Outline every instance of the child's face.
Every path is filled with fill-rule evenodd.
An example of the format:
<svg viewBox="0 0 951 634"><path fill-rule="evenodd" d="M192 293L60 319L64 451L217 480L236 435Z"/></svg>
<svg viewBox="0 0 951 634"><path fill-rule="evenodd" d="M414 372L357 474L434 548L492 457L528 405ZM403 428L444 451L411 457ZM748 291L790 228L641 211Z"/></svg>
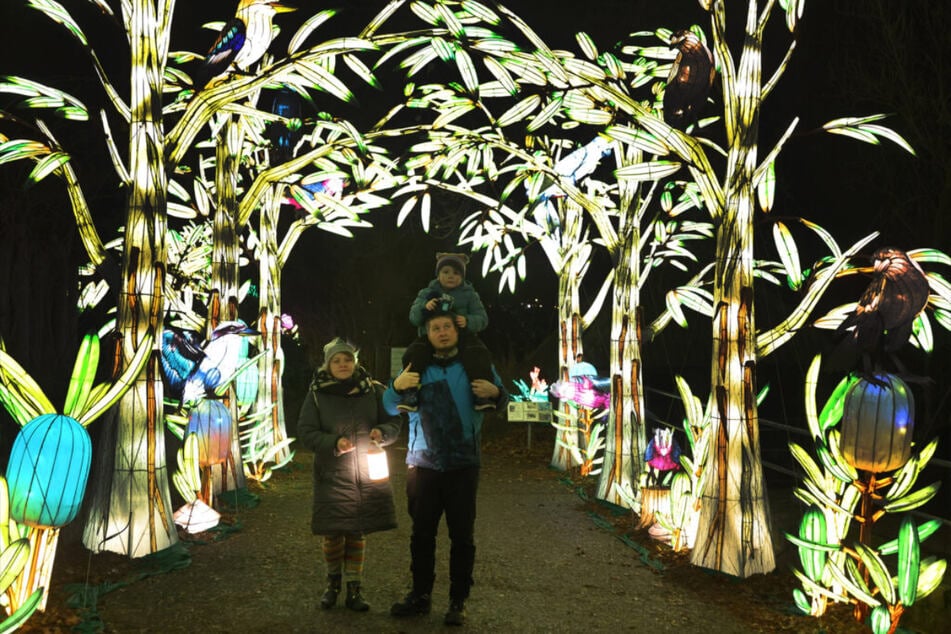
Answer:
<svg viewBox="0 0 951 634"><path fill-rule="evenodd" d="M450 290L460 286L463 280L462 275L453 267L449 265L445 265L439 269L437 278L440 285L446 290Z"/></svg>

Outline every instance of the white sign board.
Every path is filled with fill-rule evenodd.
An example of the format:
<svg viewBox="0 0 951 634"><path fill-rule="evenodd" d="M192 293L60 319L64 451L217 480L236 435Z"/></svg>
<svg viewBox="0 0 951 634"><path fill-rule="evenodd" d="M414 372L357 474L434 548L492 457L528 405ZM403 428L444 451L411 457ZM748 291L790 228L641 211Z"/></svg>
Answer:
<svg viewBox="0 0 951 634"><path fill-rule="evenodd" d="M508 420L511 422L528 422L551 423L552 417L551 403L547 402L529 401L514 401L508 403Z"/></svg>

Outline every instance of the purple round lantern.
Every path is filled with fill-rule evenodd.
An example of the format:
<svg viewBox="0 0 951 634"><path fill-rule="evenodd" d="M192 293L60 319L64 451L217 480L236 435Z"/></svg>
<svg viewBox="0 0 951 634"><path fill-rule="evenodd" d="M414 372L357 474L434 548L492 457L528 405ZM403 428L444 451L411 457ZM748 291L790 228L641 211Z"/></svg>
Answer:
<svg viewBox="0 0 951 634"><path fill-rule="evenodd" d="M229 411L220 401L207 399L201 401L191 412L185 432L186 438L189 433L196 433L199 441L199 466L205 467L226 462L230 453L232 430L232 419Z"/></svg>
<svg viewBox="0 0 951 634"><path fill-rule="evenodd" d="M19 523L40 528L61 527L74 519L82 503L91 465L91 441L87 430L73 418L58 414L43 414L25 424L15 438L6 471L10 500L10 517Z"/></svg>

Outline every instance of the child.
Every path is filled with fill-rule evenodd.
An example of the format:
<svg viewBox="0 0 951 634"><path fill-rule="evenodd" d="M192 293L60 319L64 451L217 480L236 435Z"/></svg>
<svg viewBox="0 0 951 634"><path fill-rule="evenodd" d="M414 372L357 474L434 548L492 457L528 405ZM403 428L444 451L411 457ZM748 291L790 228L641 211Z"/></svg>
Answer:
<svg viewBox="0 0 951 634"><path fill-rule="evenodd" d="M419 329L420 337L410 344L403 356L402 363L404 368L411 363L413 372L422 372L432 361L432 349L425 335L425 314L435 311L452 311L457 314L455 320L460 332L459 349L463 366L470 380L481 379L492 380L490 352L475 334L488 326L488 317L479 295L470 282L465 280L466 266L469 260L467 255L460 253L436 253L436 278L418 292L409 313L410 322ZM402 401L397 408L403 411L416 411L418 403L418 390L408 390L402 394ZM475 410L494 409L495 405L490 399L475 398Z"/></svg>

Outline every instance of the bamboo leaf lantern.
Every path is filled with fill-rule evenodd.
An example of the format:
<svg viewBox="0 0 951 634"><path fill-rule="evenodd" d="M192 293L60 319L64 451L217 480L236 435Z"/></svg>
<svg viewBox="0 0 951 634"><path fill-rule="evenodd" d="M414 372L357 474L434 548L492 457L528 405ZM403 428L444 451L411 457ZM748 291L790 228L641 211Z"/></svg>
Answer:
<svg viewBox="0 0 951 634"><path fill-rule="evenodd" d="M887 472L901 467L910 457L914 423L913 419L914 401L912 393L904 381L892 374L879 373L871 377L859 379L851 388L845 397L840 444L840 450L846 461L856 469L873 473Z"/></svg>
<svg viewBox="0 0 951 634"><path fill-rule="evenodd" d="M197 435L199 442L199 465L203 468L226 462L230 454L232 418L228 408L219 400L204 399L191 412L185 435L193 433Z"/></svg>

